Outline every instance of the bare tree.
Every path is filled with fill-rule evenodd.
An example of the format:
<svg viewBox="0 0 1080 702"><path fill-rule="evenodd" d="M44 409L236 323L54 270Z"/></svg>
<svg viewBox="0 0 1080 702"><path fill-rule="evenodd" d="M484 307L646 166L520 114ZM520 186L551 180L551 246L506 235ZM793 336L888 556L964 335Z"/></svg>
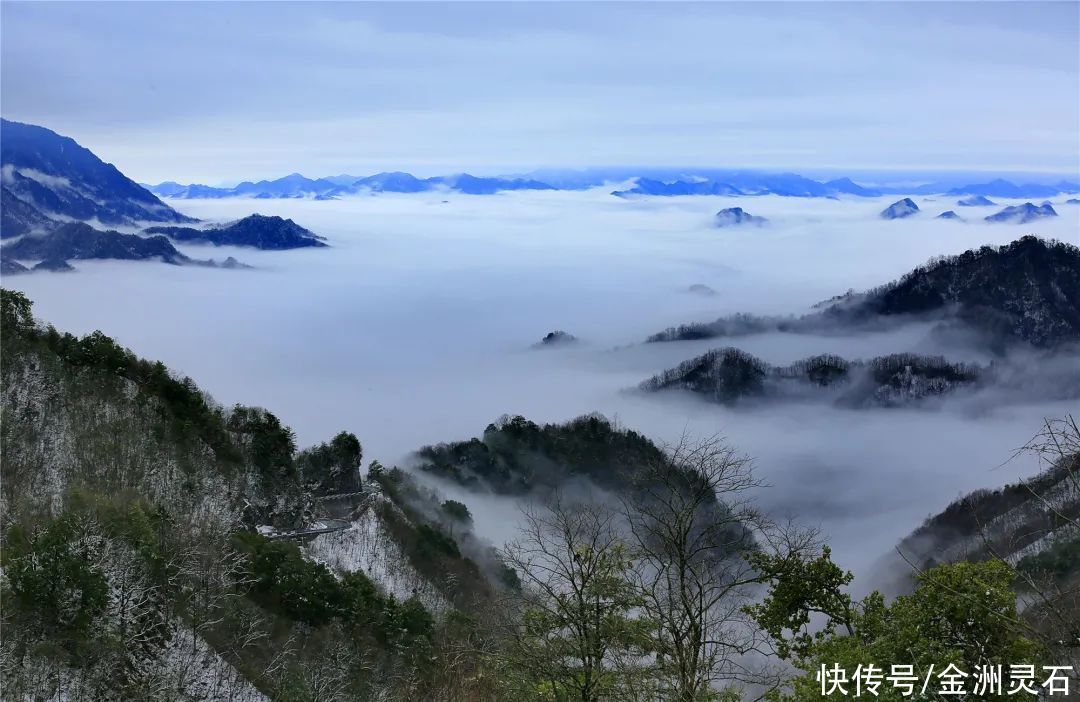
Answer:
<svg viewBox="0 0 1080 702"><path fill-rule="evenodd" d="M1016 566L1016 585L1022 605L1024 633L1044 645L1056 662L1080 669L1080 571L1076 568L1074 555L1080 546L1080 425L1071 414L1062 418L1045 420L1041 429L1012 455L1011 460L1021 457L1034 457L1042 471L1032 479L1003 489L1004 498L995 502L986 499L1000 493L975 493L964 499L962 514L975 524L971 540L951 547L940 556L943 561L980 560L988 555ZM927 560L925 556L909 556L898 547L899 556L916 572L922 573Z"/></svg>
<svg viewBox="0 0 1080 702"><path fill-rule="evenodd" d="M1051 536L1064 545L1080 541L1080 426L1074 416L1067 415L1060 419L1044 421L1043 427L1018 453L1034 455L1049 472L1059 474L1059 479L1051 487L1041 490L1035 488L1036 483L1025 484L1043 514ZM1026 602L1025 615L1059 663L1068 663L1080 671L1080 573L1074 563L1072 569L1065 574L1017 569Z"/></svg>
<svg viewBox="0 0 1080 702"><path fill-rule="evenodd" d="M501 557L519 573L522 592L516 610L521 622L509 630L508 653L525 673L542 687L550 690L553 699L570 699L591 702L613 698L620 684L615 658L634 649L640 640L635 613L640 605L630 578L630 554L620 532L617 512L595 502L571 501L557 494L545 508L523 509L524 522L518 539L507 545Z"/></svg>
<svg viewBox="0 0 1080 702"><path fill-rule="evenodd" d="M637 583L644 608L656 623L656 665L665 699L692 702L714 698L717 688L749 684L760 687L768 678L764 668L750 663L762 642L744 610L760 580L744 556L773 538L773 528L754 505L753 493L761 484L754 478L749 460L716 437L696 442L684 434L676 444L666 447L663 456L645 466L635 466L629 476L633 483L623 500L623 509L635 546Z"/></svg>

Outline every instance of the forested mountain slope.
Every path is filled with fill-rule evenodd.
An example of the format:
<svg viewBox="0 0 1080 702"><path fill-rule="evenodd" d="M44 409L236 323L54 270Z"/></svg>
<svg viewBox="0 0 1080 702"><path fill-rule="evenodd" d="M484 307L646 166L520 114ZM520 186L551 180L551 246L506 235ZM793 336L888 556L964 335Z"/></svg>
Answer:
<svg viewBox="0 0 1080 702"><path fill-rule="evenodd" d="M709 323L694 323L669 328L647 338L651 343L754 334L772 331L803 333L883 328L908 319L932 319L960 323L983 334L990 341L999 346L1021 342L1045 349L1080 342L1080 250L1074 245L1028 235L1001 247L984 246L955 256L937 257L893 282L863 293L850 292L824 303L818 311L798 317L761 317L745 314L724 317Z"/></svg>
<svg viewBox="0 0 1080 702"><path fill-rule="evenodd" d="M458 549L467 527L452 538L416 507L428 499L399 471L375 469L371 480L360 480L361 446L347 431L326 443L298 452L291 431L264 409L216 406L190 379L174 377L162 364L139 359L100 332L78 338L33 321L29 299L3 290L0 351L2 471L2 666L5 700L195 700L418 699L434 689L452 700L475 659L449 653L475 628L466 606L491 595L486 573ZM310 539L279 538L297 530L325 527L335 515L343 527Z"/></svg>
<svg viewBox="0 0 1080 702"><path fill-rule="evenodd" d="M900 544L900 551L924 565L963 560L984 560L993 556L1000 557L1029 570L1049 567L1059 575L1080 577L1080 435L1074 418L1048 421L1045 429L1024 449L1038 452L1046 459L1045 469L1034 477L993 490L980 490L958 499L940 513L931 517Z"/></svg>
<svg viewBox="0 0 1080 702"><path fill-rule="evenodd" d="M997 489L976 491L957 500L941 512L930 517L896 547L896 556L885 559L882 573L897 572L888 565L889 561L900 567L900 573L931 568L943 563L1006 561L1016 569L1013 586L1025 604L1024 616L1034 629L1046 638L1058 660L1080 666L1080 428L1074 415L1046 421L1043 429L1017 453L1037 456L1043 468L1036 476Z"/></svg>

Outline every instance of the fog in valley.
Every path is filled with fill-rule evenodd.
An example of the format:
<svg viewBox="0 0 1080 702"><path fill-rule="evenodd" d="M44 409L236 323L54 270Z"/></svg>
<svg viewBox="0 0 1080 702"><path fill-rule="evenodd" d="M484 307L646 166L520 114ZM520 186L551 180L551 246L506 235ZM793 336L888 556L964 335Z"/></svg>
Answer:
<svg viewBox="0 0 1080 702"><path fill-rule="evenodd" d="M219 222L257 212L286 216L326 238L330 248L277 252L189 246L179 248L195 258L235 256L255 270L219 270L148 263L78 261L76 273L12 276L4 285L27 292L39 317L76 334L101 329L138 353L190 376L220 402L265 406L294 428L301 446L324 440L343 428L354 431L363 443L365 460L407 466L409 453L425 444L469 438L503 414L521 414L537 422L554 422L597 411L660 442L675 441L684 430L701 437L719 434L754 458L758 476L771 485L760 496L768 511L822 526L841 565L863 569L931 514L971 489L998 486L1035 470L1027 459L1007 460L1049 418L1075 408L1075 401L955 402L921 409L840 409L819 403L721 407L683 394L643 395L625 391L651 375L712 348L734 345L777 365L827 351L853 360L904 351L944 354L954 359L987 363L990 355L978 349L939 346L927 323L850 336L770 335L644 345L646 336L670 326L734 313L801 314L824 298L889 282L933 256L1011 241L1027 233L1075 242L1080 228L1080 206L1053 202L1062 216L1030 225L990 225L980 220L996 208L959 208L966 222L933 219L941 211L955 209L955 198L914 198L923 211L913 218L884 222L877 214L899 196L832 200L767 196L618 199L610 187L580 192L523 191L483 197L433 192L333 200L183 200L169 203L185 214ZM513 529L514 501L481 497L443 486L445 493L471 505L478 532L498 542ZM762 228L715 228L711 215L733 205L771 220ZM534 350L532 345L553 329L579 336L580 344ZM711 287L713 296L688 291L695 283Z"/></svg>

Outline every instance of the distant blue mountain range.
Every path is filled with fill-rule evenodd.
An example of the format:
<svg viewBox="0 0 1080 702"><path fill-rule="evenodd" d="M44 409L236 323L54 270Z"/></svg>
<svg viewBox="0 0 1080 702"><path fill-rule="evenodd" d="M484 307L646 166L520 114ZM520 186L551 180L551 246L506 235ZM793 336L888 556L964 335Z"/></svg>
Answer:
<svg viewBox="0 0 1080 702"><path fill-rule="evenodd" d="M1018 185L1003 179L996 179L987 183L967 185L961 188L954 188L945 193L949 195L972 195L988 197L1013 198L1026 198L1051 197L1063 192L1068 193L1076 192L1078 183L1063 181L1053 185L1030 184Z"/></svg>
<svg viewBox="0 0 1080 702"><path fill-rule="evenodd" d="M152 192L160 196L180 199L250 197L265 199L295 198L334 199L343 195L386 192L409 193L444 190L476 195L490 195L501 191L522 190L556 190L554 186L533 179L496 177L478 177L467 174L459 174L421 179L405 172L386 172L364 177L344 176L310 179L295 173L273 181L243 182L233 188L220 188L197 184L184 185L170 181L146 186Z"/></svg>
<svg viewBox="0 0 1080 702"><path fill-rule="evenodd" d="M579 190L615 182L633 182L632 186L611 193L618 197L709 195L777 195L791 197L834 198L842 196L875 197L888 194L921 195L937 194L1011 198L1041 198L1080 191L1080 183L1064 180L1053 185L1035 183L1017 184L1003 179L957 186L955 182L881 186L862 185L847 177L820 181L793 173L769 173L753 171L719 171L708 169L674 176L660 174L630 175L620 171L593 170L579 171L538 171L533 174L512 176L484 177L462 174L420 178L406 172L385 172L363 177L346 175L313 179L294 173L276 180L242 183L229 189L196 184L184 185L170 181L146 187L156 195L173 198L224 198L228 197L333 199L344 195L370 193L410 193L440 191L479 195L518 190Z"/></svg>

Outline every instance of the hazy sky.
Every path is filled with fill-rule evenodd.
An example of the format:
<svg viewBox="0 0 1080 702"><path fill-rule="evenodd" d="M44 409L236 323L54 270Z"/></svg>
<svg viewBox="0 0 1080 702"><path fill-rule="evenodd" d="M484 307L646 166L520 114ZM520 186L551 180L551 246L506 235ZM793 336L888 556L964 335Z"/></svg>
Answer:
<svg viewBox="0 0 1080 702"><path fill-rule="evenodd" d="M394 4L246 3L5 3L2 2L2 111L7 118L38 123L75 138L139 181L177 180L215 183L301 172L311 176L402 169L428 174L457 171L500 172L547 166L650 165L792 168L897 168L1080 171L1080 7L1079 3L637 3Z"/></svg>

